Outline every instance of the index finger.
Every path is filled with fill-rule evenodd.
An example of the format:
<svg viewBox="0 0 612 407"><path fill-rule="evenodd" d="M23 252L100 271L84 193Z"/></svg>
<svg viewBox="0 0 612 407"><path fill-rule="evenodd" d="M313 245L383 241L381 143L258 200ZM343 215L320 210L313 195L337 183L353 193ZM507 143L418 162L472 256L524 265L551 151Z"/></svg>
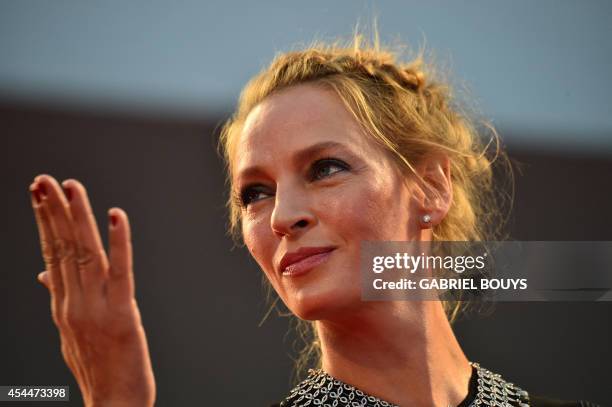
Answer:
<svg viewBox="0 0 612 407"><path fill-rule="evenodd" d="M53 247L56 259L59 263L64 285L64 292L66 301L79 301L81 296L81 284L77 264L77 258L79 250L78 243L72 227L72 216L69 209L66 198L60 186L54 178L45 174L34 178L40 188L46 192L46 197L43 201L43 206L47 211L48 217L50 221Z"/></svg>
<svg viewBox="0 0 612 407"><path fill-rule="evenodd" d="M51 225L48 213L43 204L43 197L44 191L40 189L39 183L35 182L30 185L31 200L38 229L42 256L45 263L45 266L49 273L49 277L52 301L52 312L60 311L60 305L64 296L64 287L62 278L53 248L53 234L51 229Z"/></svg>

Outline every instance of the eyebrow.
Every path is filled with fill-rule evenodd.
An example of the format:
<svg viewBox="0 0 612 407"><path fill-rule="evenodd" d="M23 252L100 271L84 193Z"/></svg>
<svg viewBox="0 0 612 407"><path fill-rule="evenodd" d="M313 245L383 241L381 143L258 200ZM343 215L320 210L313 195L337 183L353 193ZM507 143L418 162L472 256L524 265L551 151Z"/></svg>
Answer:
<svg viewBox="0 0 612 407"><path fill-rule="evenodd" d="M298 164L307 161L311 157L316 155L323 151L336 148L345 148L344 144L332 141L326 141L317 143L296 152L293 157L293 161ZM259 166L251 166L253 167L248 167L239 173L236 179L253 177L265 174L265 171Z"/></svg>

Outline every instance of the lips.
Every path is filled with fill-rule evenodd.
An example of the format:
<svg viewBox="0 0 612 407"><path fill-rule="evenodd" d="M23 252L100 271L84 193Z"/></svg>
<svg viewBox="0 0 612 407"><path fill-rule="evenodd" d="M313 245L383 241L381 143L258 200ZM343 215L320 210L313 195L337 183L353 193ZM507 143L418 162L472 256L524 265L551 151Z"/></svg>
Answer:
<svg viewBox="0 0 612 407"><path fill-rule="evenodd" d="M328 245L328 247L303 247L296 251L285 254L281 260L279 268L282 274L295 274L299 272L306 271L323 261L330 255L328 254L336 248Z"/></svg>

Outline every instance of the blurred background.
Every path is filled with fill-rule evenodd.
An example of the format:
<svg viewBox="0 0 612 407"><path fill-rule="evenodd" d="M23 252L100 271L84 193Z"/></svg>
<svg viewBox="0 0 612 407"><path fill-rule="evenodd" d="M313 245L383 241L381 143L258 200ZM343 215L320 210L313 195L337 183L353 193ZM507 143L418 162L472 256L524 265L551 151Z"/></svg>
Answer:
<svg viewBox="0 0 612 407"><path fill-rule="evenodd" d="M48 173L60 180L76 177L86 185L105 239L108 207L120 206L129 213L133 230L137 292L152 355L158 388L158 406L193 405L263 406L280 399L289 391L294 337L288 330L288 320L273 315L258 327L267 309L261 285L261 273L244 248L232 250L232 242L225 236L224 175L215 148L217 129L232 111L242 86L276 54L312 40L350 36L357 22L368 25L376 15L383 42L399 39L416 49L423 44L452 75L453 82L498 129L511 156L523 166L517 175L515 205L508 232L518 240L612 240L612 79L612 3L605 1L389 1L180 1L1 1L0 6L0 108L2 201L0 307L5 310L0 330L0 385L71 385L71 402L56 405L82 405L77 385L61 358L58 334L50 318L48 292L34 278L44 268L27 187L38 173ZM608 302L558 303L500 303L493 314L462 319L454 327L468 357L536 394L612 404L612 303Z"/></svg>

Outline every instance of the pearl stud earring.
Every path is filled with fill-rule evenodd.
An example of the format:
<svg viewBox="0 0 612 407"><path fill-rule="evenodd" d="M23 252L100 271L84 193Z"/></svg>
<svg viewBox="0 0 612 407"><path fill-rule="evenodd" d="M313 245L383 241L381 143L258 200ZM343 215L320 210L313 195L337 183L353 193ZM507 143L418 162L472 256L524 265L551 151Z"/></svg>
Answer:
<svg viewBox="0 0 612 407"><path fill-rule="evenodd" d="M424 215L423 214L422 220L424 223L428 223L431 222L431 216L428 214Z"/></svg>

